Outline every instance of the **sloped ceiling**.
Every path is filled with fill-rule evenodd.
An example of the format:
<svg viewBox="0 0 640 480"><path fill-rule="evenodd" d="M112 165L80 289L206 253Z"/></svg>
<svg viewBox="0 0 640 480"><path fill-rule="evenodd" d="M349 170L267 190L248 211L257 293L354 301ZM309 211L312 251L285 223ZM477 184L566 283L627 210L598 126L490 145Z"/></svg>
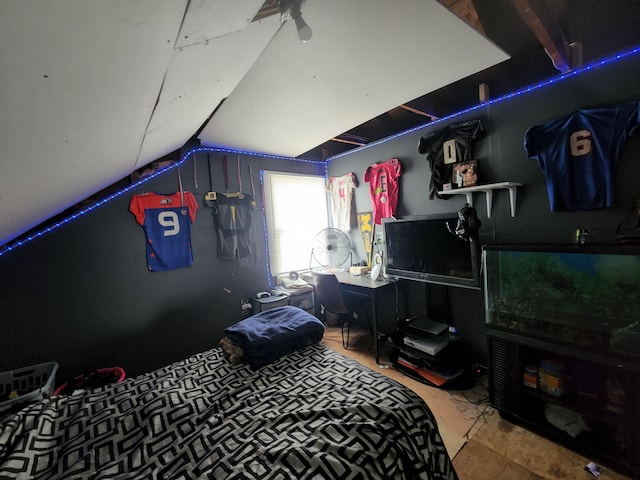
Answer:
<svg viewBox="0 0 640 480"><path fill-rule="evenodd" d="M434 0L309 0L303 4L303 16L313 30L313 38L305 44L298 40L293 22L280 23L278 14L251 22L265 0L59 0L3 0L0 4L0 246L86 198L130 175L133 171L183 146L196 135L204 145L219 145L293 157L397 105L507 59L507 55L461 21Z"/></svg>
<svg viewBox="0 0 640 480"><path fill-rule="evenodd" d="M304 18L313 31L313 38L307 43L297 41L295 25L288 21L264 51L256 64L239 83L233 93L222 105L198 137L204 145L225 145L249 150L296 157L322 142L399 105L507 59L507 55L465 24L436 1L412 0L371 0L363 1L323 0L304 4Z"/></svg>

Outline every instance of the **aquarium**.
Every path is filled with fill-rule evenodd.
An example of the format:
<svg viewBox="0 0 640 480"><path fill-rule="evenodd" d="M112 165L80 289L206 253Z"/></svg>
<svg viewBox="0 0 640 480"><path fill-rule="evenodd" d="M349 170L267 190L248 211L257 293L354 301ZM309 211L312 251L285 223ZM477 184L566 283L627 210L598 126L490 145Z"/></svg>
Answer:
<svg viewBox="0 0 640 480"><path fill-rule="evenodd" d="M485 307L485 319L488 326L516 333L627 355L640 355L640 248L627 246L541 245L522 245L514 246L484 245L482 254Z"/></svg>

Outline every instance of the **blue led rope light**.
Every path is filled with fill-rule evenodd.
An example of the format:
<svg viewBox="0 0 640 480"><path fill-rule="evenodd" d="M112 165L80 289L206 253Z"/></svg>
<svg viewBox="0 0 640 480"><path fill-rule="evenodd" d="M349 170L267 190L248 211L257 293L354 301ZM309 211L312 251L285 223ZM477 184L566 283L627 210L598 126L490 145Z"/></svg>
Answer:
<svg viewBox="0 0 640 480"><path fill-rule="evenodd" d="M289 157L264 154L241 150L232 149L224 147L199 147L188 151L181 160L169 166L163 168L114 193L109 195L102 199L36 232L6 245L0 250L0 257L41 237L100 207L163 174L169 171L181 167L191 155L202 152L222 152L254 156L263 158L267 157L277 159L309 163L324 164L325 162L300 159Z"/></svg>
<svg viewBox="0 0 640 480"><path fill-rule="evenodd" d="M503 101L511 99L540 89L612 63L636 55L640 52L640 46L604 59L516 91L476 105L455 113L421 125L352 150L338 154L323 161L308 160L282 156L264 154L250 151L234 149L222 146L196 148L187 152L179 162L164 168L134 183L55 223L35 233L8 244L0 250L0 257L60 227L140 186L156 177L182 165L190 155L201 152L222 152L262 157L317 164L325 163L325 175L327 179L327 167L329 162L343 156L375 146L428 127Z"/></svg>
<svg viewBox="0 0 640 480"><path fill-rule="evenodd" d="M266 212L264 206L264 202L265 201L261 202L262 206L262 215L263 233L264 239L265 253L266 275L268 284L270 289L276 288L276 285L273 284L272 277L270 273L270 260L268 243L268 233L266 217ZM263 193L264 191L264 170L260 169L260 182Z"/></svg>
<svg viewBox="0 0 640 480"><path fill-rule="evenodd" d="M640 46L624 52L620 53L616 55L546 80L529 86L515 92L506 94L460 111L456 113L442 117L434 121L420 125L355 149L340 153L327 159L326 162L378 145L425 128L454 118L503 101L512 99L519 96L529 93L578 75L635 55L640 52Z"/></svg>

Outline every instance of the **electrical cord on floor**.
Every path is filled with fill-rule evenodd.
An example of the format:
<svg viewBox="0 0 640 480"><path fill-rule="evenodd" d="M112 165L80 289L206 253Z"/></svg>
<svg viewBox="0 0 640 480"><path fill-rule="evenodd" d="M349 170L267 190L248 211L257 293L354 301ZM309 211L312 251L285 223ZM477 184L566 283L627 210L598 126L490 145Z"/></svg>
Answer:
<svg viewBox="0 0 640 480"><path fill-rule="evenodd" d="M471 403L478 401L478 399L471 400L467 397L471 394L477 397L488 397L488 378L486 374L475 375L475 381L473 386L463 390L450 390L449 393L452 397L459 393L459 395L463 397L462 399L456 399L462 401L467 401Z"/></svg>
<svg viewBox="0 0 640 480"><path fill-rule="evenodd" d="M471 432L475 427L476 425L481 419L484 420L491 415L493 415L495 411L491 405L487 404L484 409L478 413L474 421L470 427L464 435L465 440L469 440L469 436Z"/></svg>
<svg viewBox="0 0 640 480"><path fill-rule="evenodd" d="M485 373L476 380L476 384L471 389L458 391L459 392L450 391L449 395L452 400L465 404L473 406L475 410L474 419L473 423L463 436L469 441L469 436L480 420L484 420L496 411L489 403L488 384L488 378Z"/></svg>
<svg viewBox="0 0 640 480"><path fill-rule="evenodd" d="M467 436L479 420L484 418L494 411L489 402L488 390L483 378L479 379L477 384L470 389L457 391L448 391L449 398L457 405L457 410L466 415L469 420L473 420L473 424L468 431Z"/></svg>
<svg viewBox="0 0 640 480"><path fill-rule="evenodd" d="M457 391L449 391L449 396L455 401L467 403L474 405L482 405L488 403L489 399L487 380L486 374L476 379L476 384L470 389ZM476 398L470 398L469 394L473 394ZM460 399L458 395L463 396Z"/></svg>

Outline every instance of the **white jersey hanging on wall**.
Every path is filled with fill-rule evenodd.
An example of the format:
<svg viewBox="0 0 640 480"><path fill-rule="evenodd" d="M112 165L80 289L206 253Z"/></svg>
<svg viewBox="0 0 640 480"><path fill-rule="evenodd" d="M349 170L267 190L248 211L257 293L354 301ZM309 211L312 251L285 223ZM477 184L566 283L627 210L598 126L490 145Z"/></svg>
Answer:
<svg viewBox="0 0 640 480"><path fill-rule="evenodd" d="M349 232L352 225L352 210L353 192L357 186L357 179L353 173L348 173L344 175L335 177L330 177L328 183L327 190L330 194L330 200L333 226L345 232Z"/></svg>

